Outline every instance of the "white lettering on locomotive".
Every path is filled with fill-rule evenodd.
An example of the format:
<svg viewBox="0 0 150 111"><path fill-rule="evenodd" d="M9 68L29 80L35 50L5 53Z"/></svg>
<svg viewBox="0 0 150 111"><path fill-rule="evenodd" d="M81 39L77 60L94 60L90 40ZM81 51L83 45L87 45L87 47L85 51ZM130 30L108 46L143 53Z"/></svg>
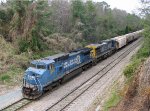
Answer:
<svg viewBox="0 0 150 111"><path fill-rule="evenodd" d="M79 54L77 57L71 60L64 63L64 68L66 68L75 64L80 64L81 62Z"/></svg>

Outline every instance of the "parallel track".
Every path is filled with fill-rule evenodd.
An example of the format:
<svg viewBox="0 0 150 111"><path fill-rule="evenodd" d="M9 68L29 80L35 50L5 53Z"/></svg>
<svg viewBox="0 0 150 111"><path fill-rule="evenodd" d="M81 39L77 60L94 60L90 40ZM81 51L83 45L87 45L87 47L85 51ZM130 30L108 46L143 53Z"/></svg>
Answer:
<svg viewBox="0 0 150 111"><path fill-rule="evenodd" d="M31 103L31 101L23 98L21 99L6 107L0 110L5 111L16 111L22 108L30 103Z"/></svg>
<svg viewBox="0 0 150 111"><path fill-rule="evenodd" d="M141 40L137 40L139 41L131 47L120 55L119 56L117 59L115 59L112 61L106 66L91 77L80 85L75 88L70 92L64 96L59 100L55 103L46 109L46 111L62 111L64 110L78 98L91 87L100 80L103 76L107 74L108 70L109 71L119 63L120 63L123 58L124 58L132 51L138 46L140 45ZM89 83L88 84L88 85L85 84Z"/></svg>
<svg viewBox="0 0 150 111"><path fill-rule="evenodd" d="M61 111L65 109L68 106L75 100L79 97L92 86L99 80L109 71L115 66L124 58L134 49L139 45L141 40L138 40L138 42L130 47L130 48L125 51L121 54L119 56L117 59L115 59L109 63L102 69L95 74L87 80L81 84L82 85L76 87L70 92L64 96L59 100L48 108L47 107L46 111L58 111L60 110L55 110L55 108L57 105L61 105L61 109L60 109ZM33 101L29 100L23 98L6 107L2 109L0 109L0 110L5 111L15 111L19 110L24 107L31 103ZM93 79L93 80L92 84L91 82L89 86L84 89L85 88L79 89L82 87L87 83L91 81ZM76 97L75 97L70 101L67 101L67 100L67 98L71 97L69 96L73 97L70 95L76 95ZM99 74L100 72L104 73L100 76ZM101 77L99 77L95 79L94 79L97 75L98 77L98 75ZM49 93L45 94L44 93L44 98L47 94ZM126 52L127 54L124 56L123 56ZM68 102L63 102L62 102L63 100ZM117 63L116 61L119 59L119 60ZM110 65L115 64L112 66ZM63 105L60 104L63 103Z"/></svg>

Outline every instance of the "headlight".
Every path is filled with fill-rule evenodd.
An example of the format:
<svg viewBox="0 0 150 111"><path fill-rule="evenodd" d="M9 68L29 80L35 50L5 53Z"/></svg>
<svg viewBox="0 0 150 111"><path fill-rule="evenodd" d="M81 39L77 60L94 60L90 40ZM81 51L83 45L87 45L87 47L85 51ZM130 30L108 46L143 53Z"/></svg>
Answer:
<svg viewBox="0 0 150 111"><path fill-rule="evenodd" d="M42 76L38 74L37 73L36 77L39 78Z"/></svg>
<svg viewBox="0 0 150 111"><path fill-rule="evenodd" d="M28 75L28 79L30 80L34 80L35 78L35 76Z"/></svg>

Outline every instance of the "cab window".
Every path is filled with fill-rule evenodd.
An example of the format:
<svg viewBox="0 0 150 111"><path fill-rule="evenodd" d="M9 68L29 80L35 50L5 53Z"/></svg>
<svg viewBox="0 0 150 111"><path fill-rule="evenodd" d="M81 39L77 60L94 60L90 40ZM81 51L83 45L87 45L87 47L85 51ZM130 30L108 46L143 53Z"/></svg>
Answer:
<svg viewBox="0 0 150 111"><path fill-rule="evenodd" d="M53 73L55 69L54 64L50 64L49 67L50 72Z"/></svg>
<svg viewBox="0 0 150 111"><path fill-rule="evenodd" d="M37 69L46 69L46 66L44 65L37 65Z"/></svg>
<svg viewBox="0 0 150 111"><path fill-rule="evenodd" d="M46 66L44 65L40 65L32 64L29 66L37 69L46 69Z"/></svg>
<svg viewBox="0 0 150 111"><path fill-rule="evenodd" d="M30 67L35 68L36 68L36 65L34 64L30 64Z"/></svg>

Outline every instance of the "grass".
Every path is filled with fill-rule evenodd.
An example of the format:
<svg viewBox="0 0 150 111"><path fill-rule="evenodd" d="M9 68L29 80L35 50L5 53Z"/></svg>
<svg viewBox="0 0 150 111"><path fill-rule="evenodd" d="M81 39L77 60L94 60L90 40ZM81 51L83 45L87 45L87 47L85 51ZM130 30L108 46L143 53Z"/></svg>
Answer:
<svg viewBox="0 0 150 111"><path fill-rule="evenodd" d="M104 111L107 111L110 110L108 109L117 105L121 99L121 97L117 91L113 91L111 94L110 98L105 102L104 107Z"/></svg>
<svg viewBox="0 0 150 111"><path fill-rule="evenodd" d="M6 71L0 75L0 82L1 84L10 85L8 86L12 85L10 86L15 85L16 85L20 83L21 82L24 70L22 68L18 68L14 67L12 70L10 67L10 70Z"/></svg>
<svg viewBox="0 0 150 111"><path fill-rule="evenodd" d="M10 76L8 75L2 75L0 78L1 81L5 82L9 82L10 78Z"/></svg>
<svg viewBox="0 0 150 111"><path fill-rule="evenodd" d="M134 73L137 69L139 65L140 65L142 60L140 59L135 59L127 66L126 67L123 72L124 74L127 78L131 78L134 74Z"/></svg>
<svg viewBox="0 0 150 111"><path fill-rule="evenodd" d="M140 65L149 57L149 48L144 45L146 44L143 44L143 45L139 50L137 53L137 54L134 55L129 65L127 66L126 67L123 72L123 73L127 79L132 78L134 76L135 72Z"/></svg>

